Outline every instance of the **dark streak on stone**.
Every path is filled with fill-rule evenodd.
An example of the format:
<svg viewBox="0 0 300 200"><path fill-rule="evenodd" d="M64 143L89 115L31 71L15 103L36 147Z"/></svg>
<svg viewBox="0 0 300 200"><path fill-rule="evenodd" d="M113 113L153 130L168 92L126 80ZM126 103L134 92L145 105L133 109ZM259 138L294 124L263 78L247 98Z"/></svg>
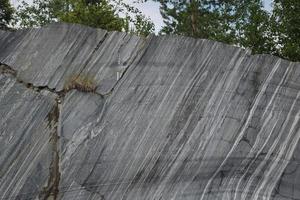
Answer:
<svg viewBox="0 0 300 200"><path fill-rule="evenodd" d="M39 92L45 90L58 95L56 99L56 103L52 110L48 115L48 124L51 131L51 136L50 140L52 151L52 160L49 169L49 177L48 181L47 186L43 188L39 196L39 199L50 200L54 200L58 199L59 187L60 180L59 161L59 140L58 127L60 112L59 108L63 98L65 94L62 92L55 92L55 89L52 89L46 86L35 86L31 83L27 83L17 77L17 71L8 66L4 64L0 63L0 74L9 74L15 78L17 82L23 85L27 88Z"/></svg>
<svg viewBox="0 0 300 200"><path fill-rule="evenodd" d="M60 178L59 163L59 138L58 127L60 111L59 109L60 103L60 99L56 99L56 104L52 110L48 115L48 124L51 130L52 130L50 142L52 147L52 159L49 170L49 177L48 182L46 187L44 187L40 195L39 196L40 199L49 200L49 199L54 200L58 199L59 189Z"/></svg>
<svg viewBox="0 0 300 200"><path fill-rule="evenodd" d="M46 90L52 93L54 93L61 97L65 96L64 95L64 92L56 92L55 89L50 88L47 86L34 86L32 83L26 82L20 79L17 74L17 71L12 68L6 64L0 63L0 74L9 74L15 78L17 82L25 86L26 88L39 92L43 90Z"/></svg>
<svg viewBox="0 0 300 200"><path fill-rule="evenodd" d="M141 60L141 59L144 55L146 52L150 42L151 42L152 36L147 37L149 38L144 38L144 40L139 48L139 49L135 55L134 55L132 59L128 59L130 60L128 61L132 60L131 61L125 69L121 75L121 77L119 78L111 89L111 90L104 94L101 95L103 96L110 96L113 92L117 84L122 80L123 80L124 76L128 70L136 60L137 62L135 66L138 66L138 64Z"/></svg>
<svg viewBox="0 0 300 200"><path fill-rule="evenodd" d="M15 70L8 66L4 64L0 63L0 74L10 74L15 77L17 76L17 74L16 70Z"/></svg>
<svg viewBox="0 0 300 200"><path fill-rule="evenodd" d="M79 77L86 67L88 63L90 60L100 47L104 41L105 41L109 34L110 33L106 32L105 33L102 39L100 40L95 48L89 56L89 57L83 65L82 69L79 71L78 76Z"/></svg>
<svg viewBox="0 0 300 200"><path fill-rule="evenodd" d="M99 96L103 97L111 95L113 89L107 93L106 94L102 94L95 91L87 91L76 88L69 89L65 89L61 91L56 91L55 88L50 88L47 86L35 86L31 83L26 82L18 78L17 73L18 72L6 64L0 63L0 74L8 74L16 78L16 81L21 84L25 86L26 88L39 92L43 90L45 90L55 94L59 96L59 102L60 100L61 102L65 95L73 89L75 89L82 92L88 93L92 93Z"/></svg>
<svg viewBox="0 0 300 200"><path fill-rule="evenodd" d="M36 92L47 91L57 95L56 104L48 115L48 125L51 131L50 136L51 154L51 162L49 168L49 175L47 185L43 187L39 195L39 199L48 200L57 200L59 195L59 191L60 177L61 177L59 165L60 163L59 140L59 130L60 110L60 106L64 99L65 95L73 89L83 92L87 93L91 93L100 96L104 98L112 94L117 84L123 79L125 74L134 62L139 62L141 58L145 53L151 38L150 40L146 40L140 44L139 51L129 59L129 63L127 68L125 69L120 78L108 92L103 94L95 91L87 91L76 88L68 89L64 89L61 91L56 91L56 88L50 88L47 86L36 86L32 83L21 80L18 76L18 71L7 65L3 63L0 63L0 74L7 74L15 78L17 82L27 88ZM101 45L109 35L107 32L90 55L90 58L95 54ZM87 64L86 62L80 71L79 76L83 71ZM104 200L105 198L103 194L100 194L102 199ZM85 188L88 190L90 188Z"/></svg>

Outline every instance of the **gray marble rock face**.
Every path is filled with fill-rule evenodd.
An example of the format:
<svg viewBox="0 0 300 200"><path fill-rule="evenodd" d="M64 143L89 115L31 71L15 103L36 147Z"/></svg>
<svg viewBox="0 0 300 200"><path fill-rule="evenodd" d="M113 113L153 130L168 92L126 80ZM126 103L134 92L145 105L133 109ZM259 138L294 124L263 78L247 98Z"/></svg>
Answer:
<svg viewBox="0 0 300 200"><path fill-rule="evenodd" d="M253 55L239 48L212 41L175 36L166 36L142 38L124 33L111 32L70 24L53 24L43 28L22 30L15 32L0 32L0 61L3 65L0 70L0 199L5 199L126 200L300 200L300 64L287 61L268 55ZM76 90L67 91L63 90L65 82L73 74L93 75L98 89L92 93Z"/></svg>
<svg viewBox="0 0 300 200"><path fill-rule="evenodd" d="M38 197L41 191L47 182L49 175L49 169L52 159L51 133L55 131L51 125L52 121L49 115L55 104L55 95L46 91L36 92L28 89L16 81L14 77L0 74L0 153L0 199L34 199Z"/></svg>

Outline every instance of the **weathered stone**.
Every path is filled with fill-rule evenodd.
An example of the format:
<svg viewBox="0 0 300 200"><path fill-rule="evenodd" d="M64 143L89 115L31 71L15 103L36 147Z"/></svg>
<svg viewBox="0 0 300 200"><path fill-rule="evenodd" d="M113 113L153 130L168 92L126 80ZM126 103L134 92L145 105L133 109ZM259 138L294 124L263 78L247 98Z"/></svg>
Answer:
<svg viewBox="0 0 300 200"><path fill-rule="evenodd" d="M139 47L143 44L143 39L123 33L113 32L109 33L100 29L94 29L78 25L56 23L39 29L28 29L7 34L1 34L0 45L0 61L18 71L18 77L24 81L29 82L36 86L47 86L50 88L54 88L58 91L63 90L65 82L71 77L82 73L93 77L98 81L95 83L99 88L99 92L109 92L116 82L118 70L121 74L131 63L133 58L138 53Z"/></svg>
<svg viewBox="0 0 300 200"><path fill-rule="evenodd" d="M39 196L42 192L43 187L46 187L49 176L49 168L52 158L52 146L51 141L53 129L49 125L49 114L55 105L55 96L47 91L43 91L39 93L25 87L21 84L17 82L15 78L8 75L0 74L0 153L0 199L33 199Z"/></svg>
<svg viewBox="0 0 300 200"><path fill-rule="evenodd" d="M8 126L1 126L1 143L14 135L17 141L13 144L0 145L0 166L15 161L17 173L12 175L6 167L1 172L0 181L0 198L11 198L22 193L33 193L33 197L46 198L38 192L47 191L58 199L94 199L117 200L122 199L139 200L143 199L160 200L249 200L292 200L299 199L300 193L300 64L286 61L270 55L252 55L248 52L239 48L212 41L175 36L153 36L143 39L123 33L114 32L110 33L77 25L63 24L55 24L44 28L19 31L12 33L0 32L0 61L17 71L18 82L34 84L31 88L37 88L37 93L17 83L11 84L2 81L0 99L1 114L7 116L0 119ZM94 76L98 87L97 91L88 93L74 90L62 92L64 83L70 74L90 74ZM22 164L23 159L13 155L25 145L39 146L41 141L45 141L46 149L23 150L29 155L42 154L48 156L36 157L33 163L41 163L43 174L38 176L27 172L36 170L36 165ZM45 140L51 136L51 126L43 123L54 106L59 107L56 145ZM42 96L47 106L39 102L32 101L29 108L23 103L19 105L16 100L26 101L25 95L13 96L6 91L16 91L19 87L31 94ZM40 132L23 126L18 129L15 121L11 116L24 120L31 127L35 125L43 128ZM8 69L4 73L2 80L17 81ZM13 182L20 176L29 181ZM10 102L5 108L14 112L5 111L1 105ZM48 169L59 158L59 165ZM33 118L22 118L24 112ZM31 114L31 109L38 109L35 115ZM59 105L55 103L53 95L58 98ZM120 71L118 81L116 71ZM59 180L58 188L48 186L57 186ZM23 109L16 110L18 106Z"/></svg>

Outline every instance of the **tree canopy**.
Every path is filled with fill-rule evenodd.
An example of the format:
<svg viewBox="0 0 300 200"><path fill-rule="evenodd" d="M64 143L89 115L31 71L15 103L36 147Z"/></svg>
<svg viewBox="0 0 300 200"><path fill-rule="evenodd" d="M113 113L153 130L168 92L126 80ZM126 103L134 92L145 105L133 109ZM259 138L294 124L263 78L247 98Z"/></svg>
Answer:
<svg viewBox="0 0 300 200"><path fill-rule="evenodd" d="M138 35L142 35L146 36L154 31L154 24L138 10L120 0L48 0L35 0L30 5L24 1L21 4L17 9L15 21L15 24L21 27L36 27L51 23L52 22L59 21L71 23L76 23L98 28L102 28L111 31L124 31L133 32Z"/></svg>
<svg viewBox="0 0 300 200"><path fill-rule="evenodd" d="M274 0L274 6L273 13L271 17L272 27L272 31L274 39L276 44L278 44L275 49L277 55L294 61L300 61L300 0Z"/></svg>
<svg viewBox="0 0 300 200"><path fill-rule="evenodd" d="M13 14L14 10L9 1L10 0L0 0L0 29L7 29L8 26L13 18Z"/></svg>
<svg viewBox="0 0 300 200"><path fill-rule="evenodd" d="M267 53L279 56L294 61L300 61L300 0L274 0L274 7L273 12L269 13L264 9L262 0L189 0L185 1L171 0L152 0L160 3L160 10L165 24L159 34L173 34L189 36L193 37L210 39L251 49L253 54L258 54Z"/></svg>

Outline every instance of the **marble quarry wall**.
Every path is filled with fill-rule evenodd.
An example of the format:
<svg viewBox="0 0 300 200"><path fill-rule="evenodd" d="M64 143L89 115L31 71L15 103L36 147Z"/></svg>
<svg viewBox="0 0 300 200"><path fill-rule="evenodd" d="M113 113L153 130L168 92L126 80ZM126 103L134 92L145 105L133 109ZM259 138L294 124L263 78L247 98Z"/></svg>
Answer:
<svg viewBox="0 0 300 200"><path fill-rule="evenodd" d="M144 38L128 34L95 29L79 25L57 23L42 28L21 30L14 32L0 31L0 200L50 199L75 200L169 200L300 200L300 63L291 62L269 55L253 55L247 50L213 41L176 36L151 36ZM72 80L82 76L88 77L94 89Z"/></svg>

